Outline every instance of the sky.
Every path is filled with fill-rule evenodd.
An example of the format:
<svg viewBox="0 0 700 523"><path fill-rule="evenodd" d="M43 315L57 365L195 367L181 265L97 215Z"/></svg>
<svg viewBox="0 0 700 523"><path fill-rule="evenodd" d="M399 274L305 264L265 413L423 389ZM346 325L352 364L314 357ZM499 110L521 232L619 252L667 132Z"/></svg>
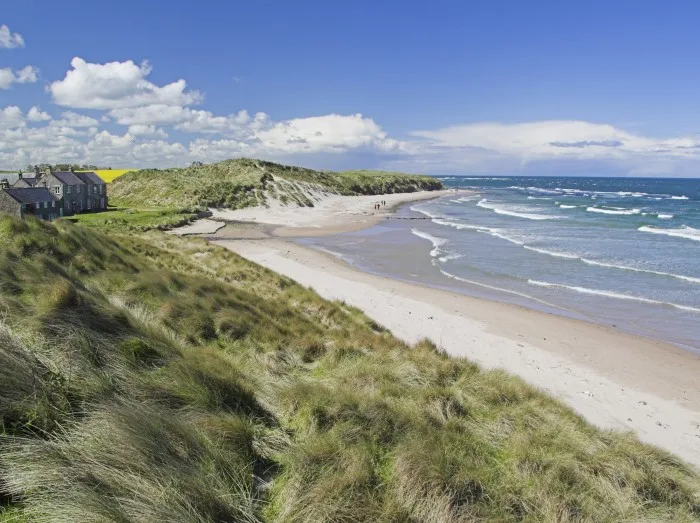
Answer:
<svg viewBox="0 0 700 523"><path fill-rule="evenodd" d="M181 166L244 156L325 169L368 168L439 174L494 175L700 176L700 2L682 1L453 1L267 1L241 2L198 0L91 2L84 0L7 0L0 11L0 169L18 169L34 163L85 163L122 168Z"/></svg>

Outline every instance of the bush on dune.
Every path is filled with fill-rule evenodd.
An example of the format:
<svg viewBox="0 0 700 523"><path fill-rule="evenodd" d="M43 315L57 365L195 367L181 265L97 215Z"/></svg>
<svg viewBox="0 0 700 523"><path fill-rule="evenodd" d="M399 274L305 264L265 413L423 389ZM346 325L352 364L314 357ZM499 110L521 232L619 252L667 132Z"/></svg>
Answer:
<svg viewBox="0 0 700 523"><path fill-rule="evenodd" d="M52 225L2 218L0 222L0 303L4 303L0 347L0 521L190 521L195 522L250 521L306 522L329 521L695 521L700 519L700 479L696 471L669 454L639 442L633 435L597 430L555 400L501 371L483 371L470 362L448 358L427 341L409 347L344 303L332 303L282 277L200 240L154 233L108 236L67 223Z"/></svg>

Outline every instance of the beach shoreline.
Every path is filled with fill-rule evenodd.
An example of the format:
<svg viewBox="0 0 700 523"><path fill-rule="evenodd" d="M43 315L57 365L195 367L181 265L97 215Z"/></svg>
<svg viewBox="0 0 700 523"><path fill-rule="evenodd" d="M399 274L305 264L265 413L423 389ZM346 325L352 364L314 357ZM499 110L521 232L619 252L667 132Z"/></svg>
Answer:
<svg viewBox="0 0 700 523"><path fill-rule="evenodd" d="M313 289L325 298L342 300L358 308L410 344L427 337L453 357L465 357L489 369L501 368L562 400L590 422L602 428L633 431L644 441L665 449L700 467L700 391L696 385L700 369L700 357L667 343L621 332L613 328L530 309L518 305L497 302L363 272L333 255L294 243L293 237L310 236L302 221L280 226L280 216L259 220L265 209L259 209L255 220L239 224L232 224L207 237L211 241ZM403 203L400 195L391 195L391 207L370 216L345 211L347 207L318 209L313 235L334 234L365 229L391 216L391 209ZM413 201L443 194L414 195Z"/></svg>

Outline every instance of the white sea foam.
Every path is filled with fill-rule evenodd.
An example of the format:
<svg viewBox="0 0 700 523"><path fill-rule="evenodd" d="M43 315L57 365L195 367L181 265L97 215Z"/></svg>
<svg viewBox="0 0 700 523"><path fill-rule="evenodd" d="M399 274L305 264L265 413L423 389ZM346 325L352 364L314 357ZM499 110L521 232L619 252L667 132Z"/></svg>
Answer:
<svg viewBox="0 0 700 523"><path fill-rule="evenodd" d="M602 296L608 297L616 299L626 300L665 306L671 307L696 313L700 313L700 308L699 308L667 302L655 300L647 298L618 293L611 291L592 289L583 287L552 283L533 280L528 280L528 283L535 286L550 288L558 288L570 290L584 294Z"/></svg>
<svg viewBox="0 0 700 523"><path fill-rule="evenodd" d="M576 208L579 206L573 205L560 204L559 207L562 209L571 209Z"/></svg>
<svg viewBox="0 0 700 523"><path fill-rule="evenodd" d="M681 275L660 271L656 271L649 269L645 269L597 261L584 258L580 258L581 261L589 265L604 267L643 273L653 274L661 276L674 278L694 283L700 284L700 278Z"/></svg>
<svg viewBox="0 0 700 523"><path fill-rule="evenodd" d="M476 205L480 207L492 210L498 214L533 220L547 220L564 218L561 216L530 213L507 209L488 202L486 199L482 199Z"/></svg>
<svg viewBox="0 0 700 523"><path fill-rule="evenodd" d="M488 231L492 228L481 226L468 224L456 222L450 220L437 218L431 221L439 225L447 226L461 230L466 230L464 229L473 230Z"/></svg>
<svg viewBox="0 0 700 523"><path fill-rule="evenodd" d="M544 194L580 196L595 198L599 197L616 198L642 198L659 199L663 198L670 199L685 200L690 199L686 196L676 196L668 194L658 194L642 192L624 191L603 191L585 190L573 188L560 187L550 188L546 188L531 186L510 186L507 188Z"/></svg>
<svg viewBox="0 0 700 523"><path fill-rule="evenodd" d="M672 214L660 213L656 216L660 219L673 219L674 217L674 215Z"/></svg>
<svg viewBox="0 0 700 523"><path fill-rule="evenodd" d="M478 231L481 232L488 232L491 236L502 239L520 246L523 246L525 243L522 241L508 236L504 234L497 229L492 229L487 231Z"/></svg>
<svg viewBox="0 0 700 523"><path fill-rule="evenodd" d="M492 236L500 238L520 246L527 250L554 257L580 261L588 265L649 274L677 279L697 284L700 284L700 278L653 270L603 262L586 258L574 253L564 252L558 252L546 249L530 246L521 241L498 232L490 232Z"/></svg>
<svg viewBox="0 0 700 523"><path fill-rule="evenodd" d="M414 206L410 207L410 211L418 212L425 215L432 219L441 218L443 218L443 216L434 214L429 211L422 208L418 206Z"/></svg>
<svg viewBox="0 0 700 523"><path fill-rule="evenodd" d="M553 198L547 197L542 197L528 196L527 199L532 200L550 200Z"/></svg>
<svg viewBox="0 0 700 523"><path fill-rule="evenodd" d="M426 232L414 228L410 231L415 235L431 242L434 248L429 252L432 257L438 257L442 252L439 248L444 245L449 241L447 239L443 238L436 237Z"/></svg>
<svg viewBox="0 0 700 523"><path fill-rule="evenodd" d="M605 208L591 207L587 207L586 211L590 212L607 214L620 215L635 215L641 213L641 209L634 209L612 208Z"/></svg>
<svg viewBox="0 0 700 523"><path fill-rule="evenodd" d="M438 258L441 263L446 263L447 261L459 259L465 256L461 254L452 253L454 254L449 254L449 255Z"/></svg>
<svg viewBox="0 0 700 523"><path fill-rule="evenodd" d="M440 272L445 276L452 279L473 285L504 293L515 295L544 304L550 307L566 310L570 310L565 308L527 294L490 285L459 277L440 268Z"/></svg>
<svg viewBox="0 0 700 523"><path fill-rule="evenodd" d="M638 228L639 231L656 234L687 239L696 241L700 241L700 230L685 226L678 228L668 229L670 228L658 228L650 226L643 226Z"/></svg>
<svg viewBox="0 0 700 523"><path fill-rule="evenodd" d="M544 249L533 247L526 245L522 246L527 250L544 254L551 256L560 258L573 259L580 259L579 255L567 253L563 253L551 251Z"/></svg>

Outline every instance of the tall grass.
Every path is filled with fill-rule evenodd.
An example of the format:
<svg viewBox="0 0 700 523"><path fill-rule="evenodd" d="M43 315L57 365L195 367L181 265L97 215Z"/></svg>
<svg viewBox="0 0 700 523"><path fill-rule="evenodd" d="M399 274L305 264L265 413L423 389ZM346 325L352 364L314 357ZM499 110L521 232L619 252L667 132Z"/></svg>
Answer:
<svg viewBox="0 0 700 523"><path fill-rule="evenodd" d="M289 280L197 239L174 237L155 232L109 236L65 222L53 225L2 218L0 227L0 521L137 521L417 522L510 521L700 521L700 480L697 471L668 453L639 442L633 435L596 429L552 398L501 371L483 371L470 362L445 357L427 340L409 348L351 306L326 301Z"/></svg>

